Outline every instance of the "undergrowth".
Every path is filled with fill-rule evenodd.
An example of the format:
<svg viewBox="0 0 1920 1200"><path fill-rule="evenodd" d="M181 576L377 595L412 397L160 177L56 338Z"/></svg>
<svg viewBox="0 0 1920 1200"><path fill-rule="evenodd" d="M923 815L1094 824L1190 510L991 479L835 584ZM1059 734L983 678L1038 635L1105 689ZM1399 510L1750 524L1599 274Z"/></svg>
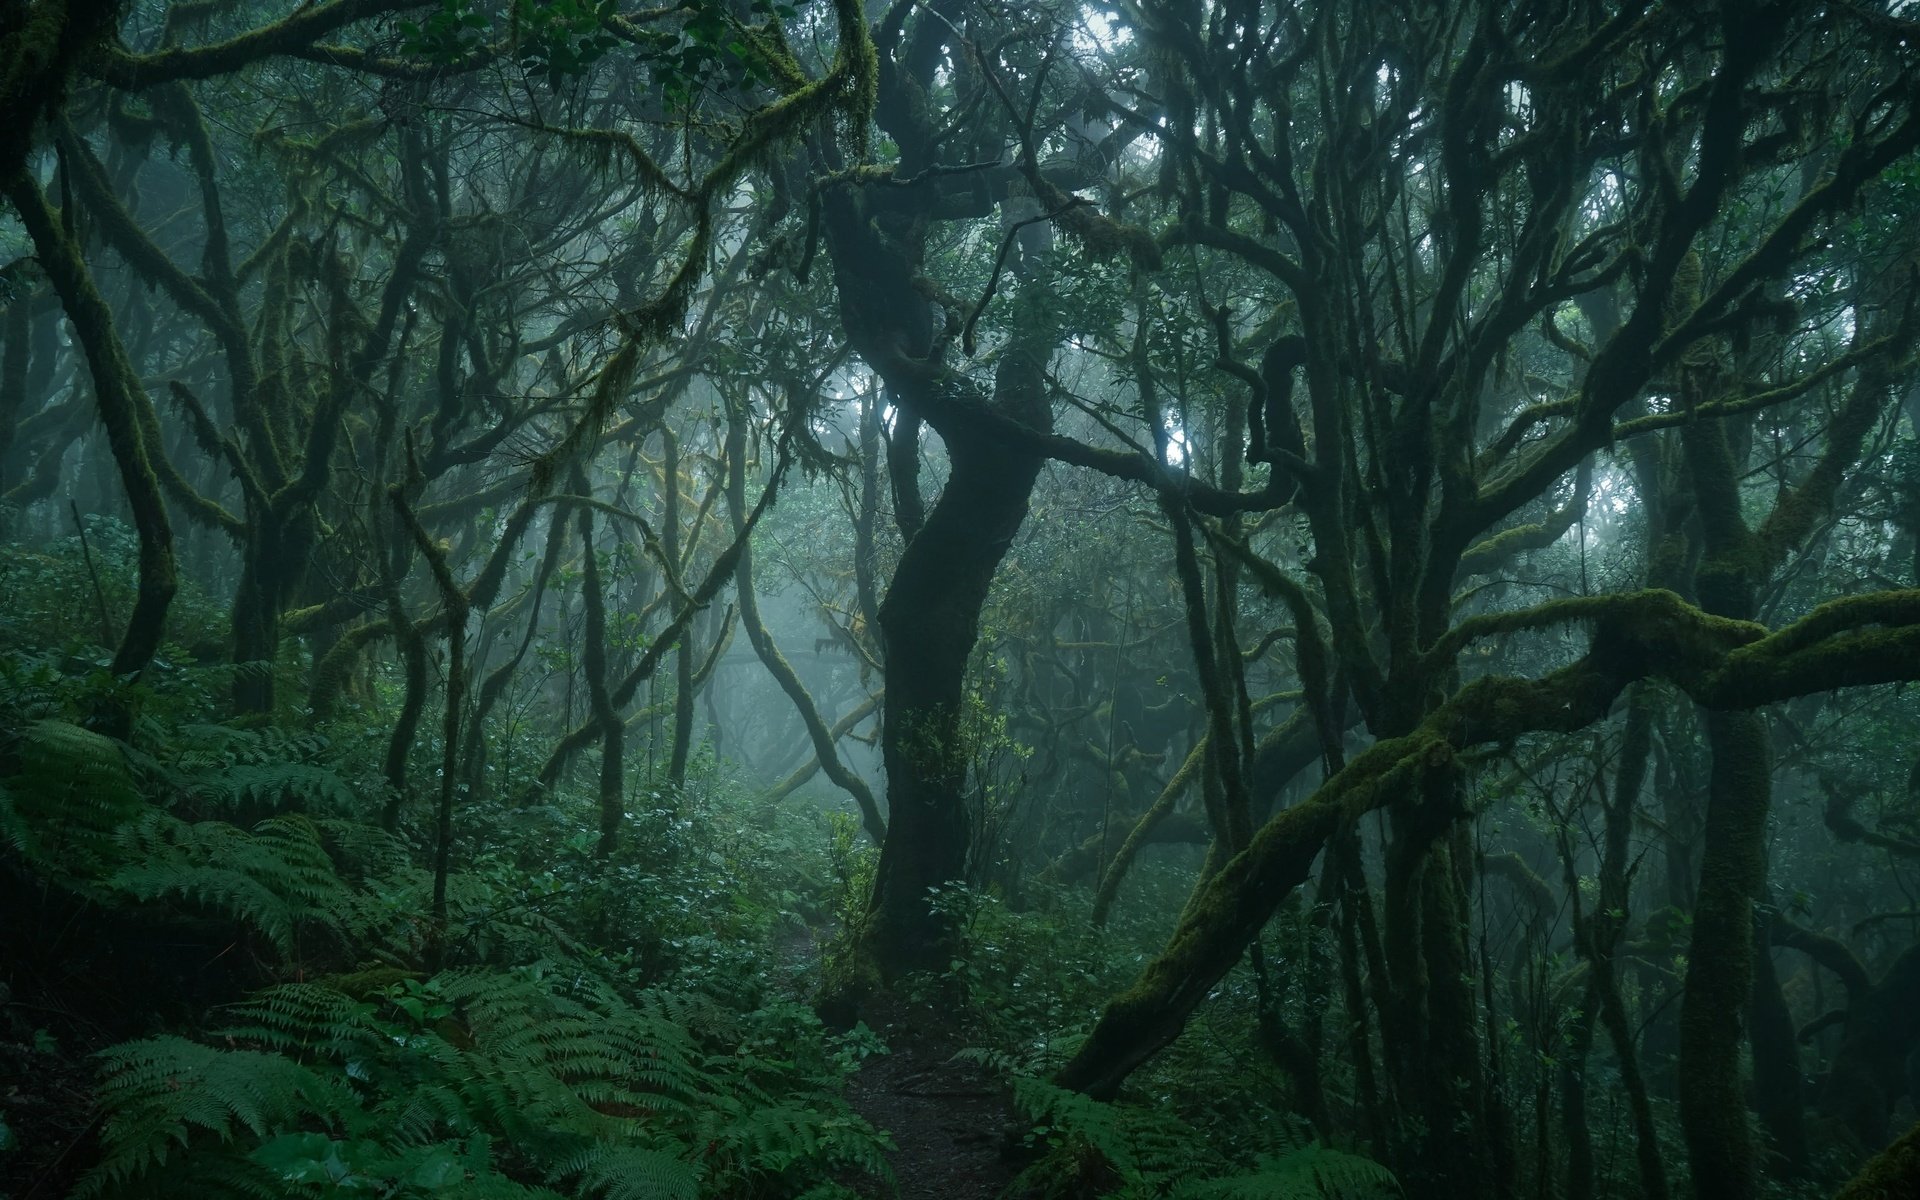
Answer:
<svg viewBox="0 0 1920 1200"><path fill-rule="evenodd" d="M60 1016L23 1025L17 1002L7 1019L36 1065L84 1071L86 1102L68 1181L78 1197L535 1196L588 1198L827 1197L885 1193L887 1139L849 1109L843 1083L879 1042L865 1027L831 1034L800 997L854 972L877 855L851 816L758 804L706 760L683 787L634 787L616 855L598 857L594 799L566 782L530 803L514 754L460 808L442 922L433 921L430 834L425 796L404 798L399 826L384 829L383 735L362 715L311 728L289 712L240 722L213 719L246 671L294 674L299 664L207 665L172 645L138 684L111 678L95 650L0 652L0 889L14 920L42 931L3 952L12 993ZM1366 1199L1400 1194L1391 1174L1350 1147L1325 1145L1291 1111L1285 1074L1256 1054L1254 986L1241 970L1177 1046L1136 1075L1128 1100L1103 1104L1045 1082L1163 939L1189 871L1144 862L1106 929L1091 928L1084 893L1031 886L1015 905L996 891L954 884L935 895L965 934L947 968L906 986L1006 1081L1027 1131L1015 1197ZM22 1138L0 1123L0 1180L25 1161ZM122 737L89 726L106 709L125 714ZM439 748L421 739L414 777L428 778Z"/></svg>
<svg viewBox="0 0 1920 1200"><path fill-rule="evenodd" d="M959 1054L1007 1081L1018 1114L1027 1124L1022 1151L1030 1161L1008 1194L1027 1200L1232 1198L1236 1200L1371 1200L1403 1195L1396 1177L1355 1145L1330 1145L1292 1109L1291 1081L1278 1065L1247 1048L1258 1043L1257 986L1246 968L1229 975L1204 1016L1177 1043L1137 1073L1123 1098L1109 1104L1054 1085L1046 1078L1076 1051L1109 997L1129 983L1165 936L1164 914L1177 910L1184 872L1143 864L1132 896L1102 929L1091 926L1085 894L1033 888L1020 907L990 891L951 885L935 899L955 917L964 939L947 968L910 984L925 1004L943 1003L975 1044ZM1274 926L1278 937L1314 936L1302 922Z"/></svg>
<svg viewBox="0 0 1920 1200"><path fill-rule="evenodd" d="M711 821L720 794L692 789L650 795L616 858L597 860L564 796L541 808L489 803L464 812L460 867L448 880L446 927L427 919L431 877L422 839L377 825L384 796L367 794L365 765L320 733L206 722L200 701L225 683L188 668L133 698L136 716L125 739L84 727L105 685L74 664L9 656L0 667L0 874L17 920L68 931L6 952L14 991L56 992L72 968L198 972L207 1004L160 1019L115 1004L111 987L75 1023L129 1034L92 1055L98 1152L73 1194L102 1197L463 1196L628 1198L846 1196L850 1179L885 1177L884 1138L848 1109L841 1084L873 1044L871 1034L834 1035L780 985L770 952L776 934L812 906L792 822ZM192 962L212 946L220 971Z"/></svg>

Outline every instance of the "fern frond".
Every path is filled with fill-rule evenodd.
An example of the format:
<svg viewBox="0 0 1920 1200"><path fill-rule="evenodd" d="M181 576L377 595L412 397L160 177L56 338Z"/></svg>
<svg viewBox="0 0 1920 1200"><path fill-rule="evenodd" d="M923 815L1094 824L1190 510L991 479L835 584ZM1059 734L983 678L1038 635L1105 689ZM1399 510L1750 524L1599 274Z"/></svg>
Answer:
<svg viewBox="0 0 1920 1200"><path fill-rule="evenodd" d="M175 896L241 921L270 939L282 953L292 953L297 924L307 921L335 927L354 901L353 892L337 873L314 824L301 816L281 816L261 822L250 832L219 821L186 822L154 810L123 830L123 857L129 862L108 881L114 888L138 900Z"/></svg>
<svg viewBox="0 0 1920 1200"><path fill-rule="evenodd" d="M262 811L349 814L362 808L355 790L326 762L331 747L325 736L276 728L242 729L222 725L190 724L177 727L161 741L167 764L160 772L171 791L198 815L228 815L247 810L258 816Z"/></svg>
<svg viewBox="0 0 1920 1200"><path fill-rule="evenodd" d="M1122 1109L1040 1079L1017 1076L1013 1082L1013 1098L1017 1109L1049 1134L1066 1134L1082 1140L1124 1176L1137 1177L1140 1172L1133 1146L1125 1128Z"/></svg>
<svg viewBox="0 0 1920 1200"><path fill-rule="evenodd" d="M106 1114L101 1136L106 1152L75 1194L88 1196L168 1164L168 1159L209 1134L216 1143L228 1143L245 1133L258 1139L307 1117L335 1126L354 1103L336 1079L275 1054L216 1049L170 1035L121 1044L102 1052L100 1102Z"/></svg>
<svg viewBox="0 0 1920 1200"><path fill-rule="evenodd" d="M391 833L376 826L356 821L336 818L316 817L311 821L341 872L363 880L396 873L408 865L409 855L405 843Z"/></svg>
<svg viewBox="0 0 1920 1200"><path fill-rule="evenodd" d="M700 1177L693 1165L667 1153L643 1148L597 1145L580 1152L561 1166L558 1178L576 1181L575 1194L600 1200L696 1200L699 1194Z"/></svg>
<svg viewBox="0 0 1920 1200"><path fill-rule="evenodd" d="M871 1176L884 1177L890 1173L884 1156L889 1144L865 1121L849 1111L840 1111L809 1099L743 1106L736 1116L713 1134L708 1143L729 1161L736 1173L747 1178L777 1178L800 1167L822 1164L840 1168L853 1167Z"/></svg>
<svg viewBox="0 0 1920 1200"><path fill-rule="evenodd" d="M111 871L121 860L116 838L120 829L148 810L130 769L125 744L65 721L39 720L23 729L15 748L19 769L0 786L0 834L32 868L80 882L95 880Z"/></svg>
<svg viewBox="0 0 1920 1200"><path fill-rule="evenodd" d="M293 982L262 990L225 1010L235 1022L216 1031L217 1035L236 1042L258 1045L299 1057L317 1054L344 1062L369 1058L382 1050L385 1033L373 1022L374 1006L323 984Z"/></svg>
<svg viewBox="0 0 1920 1200"><path fill-rule="evenodd" d="M1396 1177L1384 1166L1364 1157L1317 1144L1265 1160L1251 1173L1184 1185L1174 1192L1171 1200L1397 1200L1404 1195Z"/></svg>
<svg viewBox="0 0 1920 1200"><path fill-rule="evenodd" d="M311 731L270 726L262 728L241 728L229 725L198 723L183 723L175 727L172 743L176 749L176 761L179 766L208 768L249 764L260 765L279 763L319 763L329 753L332 744L326 736Z"/></svg>
<svg viewBox="0 0 1920 1200"><path fill-rule="evenodd" d="M234 765L196 782L196 790L217 807L232 810L250 804L288 811L350 813L360 807L357 795L338 774L327 768L299 762L272 762Z"/></svg>

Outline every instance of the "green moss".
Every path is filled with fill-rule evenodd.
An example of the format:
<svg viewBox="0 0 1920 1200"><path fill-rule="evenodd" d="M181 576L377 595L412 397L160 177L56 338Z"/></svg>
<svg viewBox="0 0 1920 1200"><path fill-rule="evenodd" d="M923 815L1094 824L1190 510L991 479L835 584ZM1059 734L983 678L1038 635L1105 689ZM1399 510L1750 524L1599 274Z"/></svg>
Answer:
<svg viewBox="0 0 1920 1200"><path fill-rule="evenodd" d="M1835 1200L1920 1200L1920 1124L1916 1126L1875 1157L1835 1196Z"/></svg>
<svg viewBox="0 0 1920 1200"><path fill-rule="evenodd" d="M1162 266L1162 256L1158 244L1150 232L1141 227L1113 220L1086 204L1073 204L1055 217L1054 224L1065 234L1081 245L1089 257L1096 261L1105 261L1126 255L1139 270L1154 271Z"/></svg>
<svg viewBox="0 0 1920 1200"><path fill-rule="evenodd" d="M1766 718L1755 713L1709 712L1706 723L1712 761L1706 822L1702 838L1701 874L1680 1019L1679 1091L1681 1113L1697 1189L1702 1197L1751 1195L1756 1171L1741 1065L1744 1036L1742 1018L1751 988L1754 969L1753 900L1765 886L1767 816L1771 798L1771 759Z"/></svg>
<svg viewBox="0 0 1920 1200"><path fill-rule="evenodd" d="M1454 750L1432 731L1415 735L1376 743L1303 803L1279 814L1262 827L1246 850L1228 861L1193 897L1166 949L1146 967L1134 985L1111 1001L1082 1048L1055 1076L1058 1084L1102 1098L1114 1095L1134 1068L1179 1036L1187 1019L1237 961L1254 934L1306 877L1324 845L1344 823L1417 789L1430 773L1450 769Z"/></svg>

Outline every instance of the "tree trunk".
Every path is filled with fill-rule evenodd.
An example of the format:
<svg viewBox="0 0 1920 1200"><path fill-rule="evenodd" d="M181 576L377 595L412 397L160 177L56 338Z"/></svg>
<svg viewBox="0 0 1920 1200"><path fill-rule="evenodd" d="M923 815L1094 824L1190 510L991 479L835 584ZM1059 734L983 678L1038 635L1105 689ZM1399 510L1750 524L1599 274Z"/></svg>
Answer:
<svg viewBox="0 0 1920 1200"><path fill-rule="evenodd" d="M22 171L5 177L4 188L32 239L40 263L60 297L88 363L101 418L130 508L139 544L136 602L110 668L116 676L138 674L151 662L164 636L167 612L178 586L172 532L148 448L141 433L143 409L150 409L150 401L115 329L111 311L96 287L80 251L61 226L36 183Z"/></svg>
<svg viewBox="0 0 1920 1200"><path fill-rule="evenodd" d="M1771 942L1763 925L1756 934L1755 967L1747 1012L1753 1065L1754 1104L1766 1132L1772 1156L1772 1174L1788 1178L1804 1178L1811 1162L1804 1117L1804 1086L1795 1026L1774 965Z"/></svg>
<svg viewBox="0 0 1920 1200"><path fill-rule="evenodd" d="M851 796L860 810L864 829L877 845L885 842L887 828L874 795L860 776L845 766L838 756L837 741L800 677L777 646L764 623L757 604L750 542L741 552L735 578L741 625L758 657L795 708L820 767L835 784ZM746 508L747 429L745 412L731 413L726 436L727 470L727 503L735 537L744 537Z"/></svg>
<svg viewBox="0 0 1920 1200"><path fill-rule="evenodd" d="M1911 1088L1907 1064L1920 1040L1920 944L1906 949L1881 978L1848 1004L1846 1034L1834 1054L1829 1074L1817 1102L1821 1113L1839 1124L1861 1153L1877 1150L1885 1143L1892 1109L1899 1096Z"/></svg>
<svg viewBox="0 0 1920 1200"><path fill-rule="evenodd" d="M676 788L684 787L691 749L695 699L694 636L690 626L676 649L674 707L668 774L669 783ZM663 553L675 573L684 572L681 538L679 441L673 430L662 424L661 490L663 506L662 529Z"/></svg>
<svg viewBox="0 0 1920 1200"><path fill-rule="evenodd" d="M980 617L994 574L1023 521L1042 461L965 430L944 431L952 470L940 497L903 553L879 611L885 678L882 748L888 783L888 829L875 880L867 945L883 977L945 965L953 943L950 922L929 904L929 889L965 878L969 828L965 791L968 756L961 729L967 663L978 637ZM1043 429L1052 425L1043 378L1047 348L1015 343L998 366L994 406Z"/></svg>
<svg viewBox="0 0 1920 1200"><path fill-rule="evenodd" d="M1701 881L1694 913L1680 1024L1679 1084L1682 1125L1690 1151L1695 1193L1702 1200L1750 1200L1757 1192L1757 1171L1748 1130L1748 1106L1740 1068L1743 1033L1739 1017L1746 1009L1754 971L1753 898L1766 883L1765 839L1771 788L1771 758L1766 719L1760 712L1708 712L1704 717L1713 764L1701 858Z"/></svg>

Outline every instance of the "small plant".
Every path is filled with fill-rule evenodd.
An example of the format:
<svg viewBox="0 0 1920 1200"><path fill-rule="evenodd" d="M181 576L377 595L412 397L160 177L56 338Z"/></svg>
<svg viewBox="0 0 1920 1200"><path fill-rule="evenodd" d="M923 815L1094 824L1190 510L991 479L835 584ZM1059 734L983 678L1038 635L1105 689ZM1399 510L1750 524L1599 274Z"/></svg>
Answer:
<svg viewBox="0 0 1920 1200"><path fill-rule="evenodd" d="M828 828L827 856L832 935L821 954L822 994L830 996L866 991L861 949L869 921L869 902L878 865L878 852L867 839L858 819L848 812L826 813Z"/></svg>

